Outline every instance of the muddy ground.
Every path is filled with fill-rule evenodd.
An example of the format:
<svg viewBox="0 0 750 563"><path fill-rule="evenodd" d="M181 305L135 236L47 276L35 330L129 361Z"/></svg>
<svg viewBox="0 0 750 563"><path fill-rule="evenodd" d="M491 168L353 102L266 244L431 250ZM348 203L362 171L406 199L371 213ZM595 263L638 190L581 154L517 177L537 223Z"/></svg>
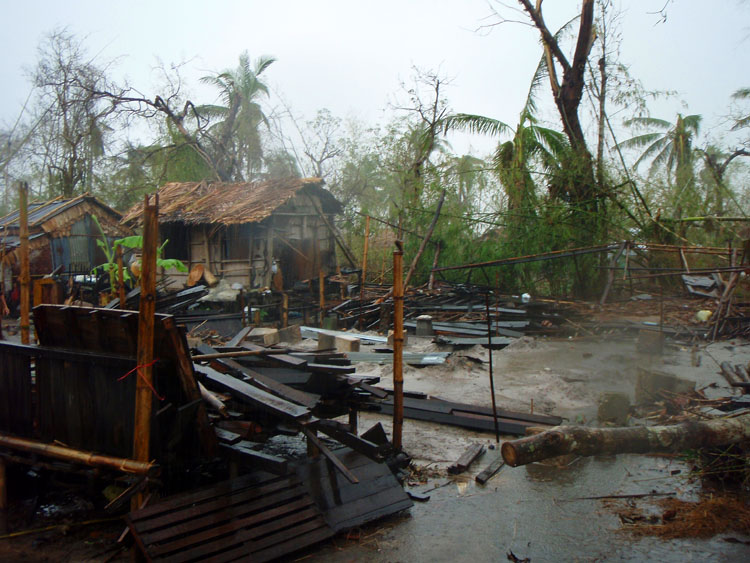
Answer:
<svg viewBox="0 0 750 563"><path fill-rule="evenodd" d="M498 452L493 435L415 421L405 420L403 444L421 471L410 480L409 489L430 494L428 502L418 503L408 512L352 532L295 557L308 561L503 561L511 551L521 561L639 561L657 559L668 561L744 561L750 554L747 545L725 541L730 536L743 541L750 539L727 533L708 540L662 540L651 538L635 538L624 532L618 516L602 500L576 500L590 496L660 492L676 493L679 498L694 501L700 486L689 477L689 465L675 457L625 456L579 459L562 468L539 464L518 468L506 467L484 486L477 485L473 478ZM639 355L634 335L612 335L607 338L522 338L507 348L492 352L498 407L521 411L548 412L578 423L596 423L598 397L605 391L621 391L633 398L638 366L657 368L691 380L714 397L731 394L717 367L722 360L746 364L750 361L750 342L736 341L697 345L668 343L662 356ZM122 529L121 523L82 528L55 529L18 538L0 540L0 561L60 560L83 561L127 560L127 553L112 551L112 540ZM460 402L491 406L486 348L474 347L454 353L444 365L419 368L405 367L405 389ZM489 449L465 475L449 478L444 470L473 442L482 442ZM392 388L391 365L357 364L357 373L380 375L382 387ZM381 421L390 433L389 418L364 412L359 419L360 430ZM444 350L426 339L409 338L408 351Z"/></svg>

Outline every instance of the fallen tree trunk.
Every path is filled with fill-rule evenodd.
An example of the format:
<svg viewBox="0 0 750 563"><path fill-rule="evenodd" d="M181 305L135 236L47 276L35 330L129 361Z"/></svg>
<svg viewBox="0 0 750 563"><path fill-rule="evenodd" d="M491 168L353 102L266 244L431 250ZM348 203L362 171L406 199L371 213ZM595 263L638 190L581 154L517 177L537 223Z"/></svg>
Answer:
<svg viewBox="0 0 750 563"><path fill-rule="evenodd" d="M726 445L750 439L750 415L744 415L735 418L704 421L691 421L669 426L607 428L590 428L574 426L559 426L536 435L505 442L501 449L502 456L508 465L515 467L563 455L572 454L583 456L629 453L656 453L677 452L688 449Z"/></svg>

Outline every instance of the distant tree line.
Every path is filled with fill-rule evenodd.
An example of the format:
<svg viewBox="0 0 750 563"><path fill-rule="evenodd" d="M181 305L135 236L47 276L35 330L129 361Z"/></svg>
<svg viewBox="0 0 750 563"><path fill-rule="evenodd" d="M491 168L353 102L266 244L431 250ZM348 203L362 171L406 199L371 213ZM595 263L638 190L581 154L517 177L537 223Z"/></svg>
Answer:
<svg viewBox="0 0 750 563"><path fill-rule="evenodd" d="M277 61L272 57L240 54L237 65L202 77L201 82L214 88L213 103L198 103L189 93L178 65L162 69L162 87L146 94L141 87L113 80L113 65L90 56L83 41L66 30L52 31L40 45L36 67L30 75L33 91L18 122L0 131L0 153L5 213L15 205L14 180L29 180L36 199L92 193L123 210L168 181L249 181L288 176L320 176L345 207L339 226L354 251L362 250L365 217L372 216L371 280L388 282L392 238L404 238L409 261L422 246L425 255L415 262L415 281L425 281L437 252L440 265L460 264L624 240L725 245L746 225L748 202L746 158L750 153L750 89L739 90L727 103L727 137L701 135L701 116L678 113L666 120L649 115L648 103L657 97L675 100L674 93L647 91L619 60L619 17L610 0L585 0L562 29L548 29L540 3L519 0L519 7L541 42L538 64L516 124L451 108L445 96L446 78L418 68L386 121L375 125L338 117L325 109L308 118L297 115L279 95L272 95L265 79ZM554 294L591 294L601 276L601 258L587 257L563 262L537 263L491 273L452 273L447 280L499 284L508 291L532 287ZM490 155L454 154L449 141L457 134L489 135L498 141ZM508 6L498 2L495 25L514 25L503 16ZM424 240L432 222L436 226L429 240Z"/></svg>

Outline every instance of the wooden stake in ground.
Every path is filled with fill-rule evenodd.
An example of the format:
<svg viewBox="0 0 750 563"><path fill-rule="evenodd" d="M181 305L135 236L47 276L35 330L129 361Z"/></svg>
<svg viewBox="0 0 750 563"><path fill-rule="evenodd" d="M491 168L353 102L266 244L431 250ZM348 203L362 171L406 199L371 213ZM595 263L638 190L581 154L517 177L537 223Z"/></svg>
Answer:
<svg viewBox="0 0 750 563"><path fill-rule="evenodd" d="M20 309L21 319L20 324L21 340L23 344L30 344L30 284L29 251L28 210L28 184L24 182L19 183L19 208L20 258Z"/></svg>
<svg viewBox="0 0 750 563"><path fill-rule="evenodd" d="M395 242L397 248L393 255L394 259L393 296L394 308L393 361L394 408L393 415L393 445L397 452L402 449L403 409L403 343L404 339L403 326L403 301L404 297L403 274L403 248L401 240Z"/></svg>
<svg viewBox="0 0 750 563"><path fill-rule="evenodd" d="M322 269L319 272L319 307L320 311L319 316L320 327L324 328L323 324L325 315L325 275Z"/></svg>
<svg viewBox="0 0 750 563"><path fill-rule="evenodd" d="M499 430L497 413L495 392L494 383L493 365L492 346L492 334L490 310L490 304L489 291L486 295L486 318L488 343L489 369L489 375L493 414L493 420L496 439L496 443L500 443L499 436Z"/></svg>
<svg viewBox="0 0 750 563"><path fill-rule="evenodd" d="M370 217L369 214L366 218L365 227L364 243L362 263L360 278L360 312L364 302L365 289L367 270L367 263L369 242L370 222ZM358 321L359 325L359 329L362 330L363 322L362 314L360 316Z"/></svg>
<svg viewBox="0 0 750 563"><path fill-rule="evenodd" d="M136 398L134 418L134 460L146 462L150 460L150 439L152 404L154 390L153 385L153 370L151 364L153 360L156 268L156 258L158 242L158 196L154 196L154 205L149 205L149 196L145 196L144 202L143 223L144 227L143 244L143 252L141 262L141 286L138 333L138 338ZM140 508L144 495L140 493L133 497L131 506L134 510Z"/></svg>
<svg viewBox="0 0 750 563"><path fill-rule="evenodd" d="M677 452L689 449L727 445L750 439L750 415L743 415L734 418L703 421L689 421L681 424L666 426L609 428L591 428L575 426L560 426L535 435L503 443L501 450L502 456L508 465L515 467L563 455L572 454L583 456L606 455L625 453L654 453Z"/></svg>

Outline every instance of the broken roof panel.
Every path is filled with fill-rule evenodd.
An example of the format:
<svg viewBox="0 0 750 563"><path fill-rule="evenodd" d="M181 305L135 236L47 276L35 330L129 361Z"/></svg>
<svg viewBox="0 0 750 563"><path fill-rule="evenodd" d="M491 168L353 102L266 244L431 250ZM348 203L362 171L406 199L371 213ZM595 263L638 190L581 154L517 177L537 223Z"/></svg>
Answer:
<svg viewBox="0 0 750 563"><path fill-rule="evenodd" d="M318 197L325 213L338 213L341 209L341 205L328 191L322 188L323 180L319 178L288 178L249 183L197 182L168 183L158 190L159 204L159 219L161 223L176 222L190 224L218 224L227 225L260 222L301 192ZM122 222L140 225L143 205L139 204L127 211Z"/></svg>

